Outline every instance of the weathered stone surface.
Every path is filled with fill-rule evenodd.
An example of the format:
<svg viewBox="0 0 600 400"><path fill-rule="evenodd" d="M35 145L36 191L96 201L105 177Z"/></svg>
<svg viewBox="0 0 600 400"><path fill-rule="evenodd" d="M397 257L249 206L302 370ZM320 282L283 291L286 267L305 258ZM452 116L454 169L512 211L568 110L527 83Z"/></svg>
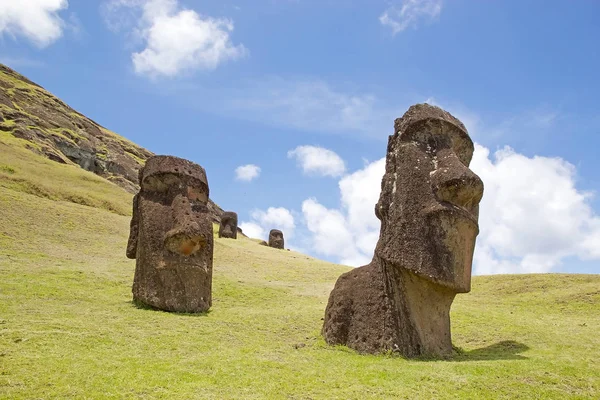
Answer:
<svg viewBox="0 0 600 400"><path fill-rule="evenodd" d="M423 103L410 107L403 117L395 121L395 132L389 139L381 195L374 212L381 221L380 234L372 263L341 275L330 296L326 310L322 333L329 344L343 344L364 353L395 351L407 357L424 355L445 356L452 352L449 311L456 294L470 291L472 258L478 229L478 205L483 194L483 183L468 167L472 157L474 147L463 124L444 110Z"/></svg>
<svg viewBox="0 0 600 400"><path fill-rule="evenodd" d="M28 148L54 161L61 163L74 164L105 178L131 193L138 192L138 171L144 163L153 153L114 133L68 106L67 104L14 70L0 64L0 131L10 132L13 136L36 144ZM209 199L208 207L213 222L219 223L222 210Z"/></svg>
<svg viewBox="0 0 600 400"><path fill-rule="evenodd" d="M130 227L130 235L126 253L127 257L137 259L133 287L134 301L167 311L198 313L207 311L211 305L213 250L212 222L207 207L209 189L205 171L202 167L189 161L171 156L154 156L149 158L140 173L140 191L133 199L133 214Z"/></svg>
<svg viewBox="0 0 600 400"><path fill-rule="evenodd" d="M276 229L272 229L269 234L268 246L279 249L283 249L284 247L284 239L282 231Z"/></svg>
<svg viewBox="0 0 600 400"><path fill-rule="evenodd" d="M229 212L223 212L220 223L219 230L218 234L219 238L226 238L237 239L238 227L237 228L238 220L237 213L228 211Z"/></svg>

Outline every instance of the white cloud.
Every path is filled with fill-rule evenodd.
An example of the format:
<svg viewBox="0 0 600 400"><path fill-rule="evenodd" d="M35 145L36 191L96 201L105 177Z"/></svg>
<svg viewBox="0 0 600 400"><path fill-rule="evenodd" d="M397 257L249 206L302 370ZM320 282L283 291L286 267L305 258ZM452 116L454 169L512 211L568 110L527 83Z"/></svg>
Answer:
<svg viewBox="0 0 600 400"><path fill-rule="evenodd" d="M47 46L59 39L62 35L65 27L65 21L59 16L59 12L68 8L68 0L2 0L0 3L0 35L7 34L14 37L19 36L23 36L32 42L37 46L42 48Z"/></svg>
<svg viewBox="0 0 600 400"><path fill-rule="evenodd" d="M248 164L246 165L240 166L235 169L236 179L239 180L249 182L260 176L261 168L253 164Z"/></svg>
<svg viewBox="0 0 600 400"><path fill-rule="evenodd" d="M355 238L356 246L362 254L370 254L374 248L378 238L380 225L380 221L374 216L375 205L379 198L381 187L381 179L385 170L385 157L364 166L366 167L343 178L339 183L342 206L346 212L348 224L355 233L356 239Z"/></svg>
<svg viewBox="0 0 600 400"><path fill-rule="evenodd" d="M403 31L410 27L416 28L422 20L432 21L440 15L442 8L442 0L402 0L399 5L392 5L378 18L381 24L392 29L393 35Z"/></svg>
<svg viewBox="0 0 600 400"><path fill-rule="evenodd" d="M480 207L480 229L474 259L474 274L546 272L555 270L566 257L575 257L583 260L600 259L600 216L595 214L589 203L590 194L576 189L576 171L574 166L562 159L537 156L527 157L509 148L504 148L491 155L488 149L477 144L471 167L484 181L485 191ZM304 222L310 234L309 239L311 250L320 255L333 258L344 264L358 266L370 262L379 234L380 223L374 214L374 206L379 197L381 180L385 166L385 159L381 159L367 165L362 169L341 179L339 183L341 202L340 209L327 209L312 197L302 203Z"/></svg>
<svg viewBox="0 0 600 400"><path fill-rule="evenodd" d="M598 246L600 235L600 217L595 214L589 203L590 194L576 189L576 168L563 159L537 156L529 158L507 147L497 151L491 157L489 150L477 144L471 168L484 180L485 192L480 208L480 233L474 259L476 272L480 274L501 273L547 272L559 266L564 258L573 256L582 259L599 259Z"/></svg>
<svg viewBox="0 0 600 400"><path fill-rule="evenodd" d="M352 230L348 223L347 216L340 210L328 209L322 205L314 198L306 199L302 204L302 211L306 225L311 234L310 242L312 250L319 254L330 257L336 257L341 264L356 266L367 263L371 258L360 252L356 243L359 233Z"/></svg>
<svg viewBox="0 0 600 400"><path fill-rule="evenodd" d="M247 222L242 222L239 226L243 233L247 236L253 238L257 238L261 239L265 237L265 232L263 228L259 225L257 223Z"/></svg>
<svg viewBox="0 0 600 400"><path fill-rule="evenodd" d="M329 257L337 258L344 265L359 266L370 262L374 248L378 239L380 223L374 214L375 205L379 197L381 181L385 167L385 157L367 165L362 169L341 179L339 183L341 198L341 208L337 210L324 207L314 198L307 199L301 204L305 223L311 234L310 241L312 248L316 253Z"/></svg>
<svg viewBox="0 0 600 400"><path fill-rule="evenodd" d="M203 16L193 10L182 8L177 0L112 0L104 5L103 10L107 24L111 30L116 31L127 28L134 22L133 34L146 46L142 51L132 53L132 60L136 73L153 77L161 76L172 77L186 71L195 70L213 70L226 61L238 59L248 53L244 45L234 45L229 37L234 28L233 22L228 19ZM130 9L141 10L141 16L132 13Z"/></svg>
<svg viewBox="0 0 600 400"><path fill-rule="evenodd" d="M272 229L280 229L284 234L284 238L286 241L286 247L290 247L287 240L293 238L294 236L296 226L294 217L291 211L282 207L270 207L265 211L256 209L251 212L251 221L245 221L240 224L241 228L247 236L268 240L268 232Z"/></svg>
<svg viewBox="0 0 600 400"><path fill-rule="evenodd" d="M342 175L346 169L345 163L338 154L330 150L321 147L304 145L306 146L299 146L287 152L288 158L295 158L298 164L302 169L305 174L311 174L334 177Z"/></svg>
<svg viewBox="0 0 600 400"><path fill-rule="evenodd" d="M266 211L258 210L254 210L251 214L252 219L260 224L265 230L278 229L282 230L287 238L293 237L295 228L295 220L292 214L288 209L281 207L269 207Z"/></svg>

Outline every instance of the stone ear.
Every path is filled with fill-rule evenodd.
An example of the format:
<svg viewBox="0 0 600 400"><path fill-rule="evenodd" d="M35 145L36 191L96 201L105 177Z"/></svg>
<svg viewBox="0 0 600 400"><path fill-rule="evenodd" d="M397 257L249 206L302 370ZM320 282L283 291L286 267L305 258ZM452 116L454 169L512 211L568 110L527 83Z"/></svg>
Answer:
<svg viewBox="0 0 600 400"><path fill-rule="evenodd" d="M380 213L380 207L379 202L375 204L375 214L377 218L381 221L382 219L382 217Z"/></svg>
<svg viewBox="0 0 600 400"><path fill-rule="evenodd" d="M131 259L136 259L139 229L139 223L138 202L139 194L136 194L133 198L133 209L132 218L130 222L130 233L127 246L126 252L126 256Z"/></svg>

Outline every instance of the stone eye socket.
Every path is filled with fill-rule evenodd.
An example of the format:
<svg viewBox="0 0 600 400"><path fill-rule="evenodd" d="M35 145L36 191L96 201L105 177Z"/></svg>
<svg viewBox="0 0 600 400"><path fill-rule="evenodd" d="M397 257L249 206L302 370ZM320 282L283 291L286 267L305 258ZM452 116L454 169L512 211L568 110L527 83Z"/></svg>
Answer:
<svg viewBox="0 0 600 400"><path fill-rule="evenodd" d="M436 154L438 150L451 145L449 138L444 135L436 134L432 132L425 130L420 130L418 131L414 131L402 134L401 139L402 142L413 142L423 150L429 154L434 155Z"/></svg>
<svg viewBox="0 0 600 400"><path fill-rule="evenodd" d="M448 150L454 153L463 164L468 167L473 154L473 147L472 143L454 132L444 133L438 133L426 131L414 131L402 135L401 140L404 142L414 142L423 151L432 156L436 156L440 153Z"/></svg>
<svg viewBox="0 0 600 400"><path fill-rule="evenodd" d="M193 186L188 186L187 189L187 196L190 201L195 202L200 202L205 205L208 201L208 197L206 193L202 188Z"/></svg>
<svg viewBox="0 0 600 400"><path fill-rule="evenodd" d="M160 175L153 175L146 177L142 183L143 189L148 191L163 192L168 191L170 187L174 187L180 186L181 182L180 178L176 175L172 174L162 174Z"/></svg>

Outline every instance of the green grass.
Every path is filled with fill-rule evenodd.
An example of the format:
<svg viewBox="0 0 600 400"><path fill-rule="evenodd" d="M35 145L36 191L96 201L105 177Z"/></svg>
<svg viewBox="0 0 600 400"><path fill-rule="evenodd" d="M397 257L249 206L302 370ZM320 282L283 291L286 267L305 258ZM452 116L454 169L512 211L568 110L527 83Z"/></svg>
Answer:
<svg viewBox="0 0 600 400"><path fill-rule="evenodd" d="M74 167L54 163L21 148L19 142L0 141L0 398L21 399L109 398L128 399L317 399L414 398L455 399L585 399L600 398L600 275L538 275L475 277L471 294L458 296L452 310L453 336L458 354L449 360L406 360L392 355L362 356L346 348L326 346L319 334L328 294L338 276L348 268L319 261L298 253L271 249L248 239L215 239L213 294L213 308L205 315L174 314L135 307L131 301L131 286L135 263L124 256L130 218L108 210L114 208L123 215L130 207L131 197L116 186ZM88 206L73 198L73 192L86 197ZM6 177L19 177L24 183L6 182Z"/></svg>
<svg viewBox="0 0 600 400"><path fill-rule="evenodd" d="M55 135L63 139L68 141L72 144L76 146L77 144L77 140L80 140L84 138L83 136L76 132L70 129L64 128L54 128L49 130L53 136L54 135ZM32 127L35 129L40 129L36 126Z"/></svg>
<svg viewBox="0 0 600 400"><path fill-rule="evenodd" d="M71 202L111 211L123 215L129 215L131 211L131 195L104 179L75 165L64 165L50 160L27 149L32 143L24 140L15 138L9 133L0 132L0 187L19 192L23 192L47 199Z"/></svg>
<svg viewBox="0 0 600 400"><path fill-rule="evenodd" d="M0 127L1 125L3 129L0 129L0 130L5 131L11 131L16 125L16 123L12 120L4 120L4 121L0 123Z"/></svg>

